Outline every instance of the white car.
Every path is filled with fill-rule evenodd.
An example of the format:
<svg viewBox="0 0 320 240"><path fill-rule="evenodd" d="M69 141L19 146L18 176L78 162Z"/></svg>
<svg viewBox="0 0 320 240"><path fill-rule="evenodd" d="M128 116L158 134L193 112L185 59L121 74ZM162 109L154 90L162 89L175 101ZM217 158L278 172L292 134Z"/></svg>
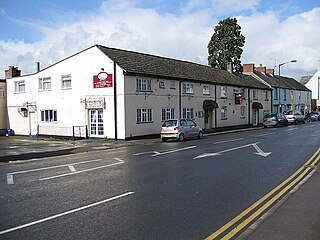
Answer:
<svg viewBox="0 0 320 240"><path fill-rule="evenodd" d="M168 140L169 139L173 139L177 140L182 141L187 138L196 138L200 139L203 138L203 131L193 120L189 119L170 119L172 120L167 120L163 122L161 129L161 140L164 142Z"/></svg>
<svg viewBox="0 0 320 240"><path fill-rule="evenodd" d="M296 111L289 111L284 113L289 123L293 124L297 124L301 122L301 123L305 123L304 118L304 117L300 112Z"/></svg>

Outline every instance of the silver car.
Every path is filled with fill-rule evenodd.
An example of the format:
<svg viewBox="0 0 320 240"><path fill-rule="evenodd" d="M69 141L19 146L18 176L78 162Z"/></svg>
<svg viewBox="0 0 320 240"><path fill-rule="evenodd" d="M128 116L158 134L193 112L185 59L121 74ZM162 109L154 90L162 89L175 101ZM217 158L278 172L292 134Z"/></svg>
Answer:
<svg viewBox="0 0 320 240"><path fill-rule="evenodd" d="M182 141L187 138L196 138L200 139L203 138L203 131L193 120L189 119L170 119L172 120L167 120L163 122L161 129L161 140L164 142L168 140L169 139L173 139L177 140Z"/></svg>
<svg viewBox="0 0 320 240"><path fill-rule="evenodd" d="M297 124L301 122L301 123L305 123L304 118L305 118L304 115L300 114L302 113L298 111L290 111L285 113L286 119L287 119L289 123L293 124Z"/></svg>

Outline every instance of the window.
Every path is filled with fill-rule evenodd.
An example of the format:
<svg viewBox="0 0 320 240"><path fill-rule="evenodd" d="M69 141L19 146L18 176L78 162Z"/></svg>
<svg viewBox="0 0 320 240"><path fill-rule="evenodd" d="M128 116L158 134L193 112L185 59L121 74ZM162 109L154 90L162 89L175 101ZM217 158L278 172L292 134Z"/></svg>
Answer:
<svg viewBox="0 0 320 240"><path fill-rule="evenodd" d="M15 93L24 93L25 91L25 81L23 80L19 81L16 81L14 82L15 86Z"/></svg>
<svg viewBox="0 0 320 240"><path fill-rule="evenodd" d="M183 93L188 94L193 94L194 92L193 84L191 83L183 83Z"/></svg>
<svg viewBox="0 0 320 240"><path fill-rule="evenodd" d="M258 90L257 89L253 89L253 99L256 99L254 100L258 99Z"/></svg>
<svg viewBox="0 0 320 240"><path fill-rule="evenodd" d="M204 85L203 88L203 95L210 95L210 86L208 85Z"/></svg>
<svg viewBox="0 0 320 240"><path fill-rule="evenodd" d="M174 108L163 108L162 111L162 121L173 119L174 119Z"/></svg>
<svg viewBox="0 0 320 240"><path fill-rule="evenodd" d="M68 75L62 75L61 78L61 83L62 89L70 89L72 88L71 81L71 76L70 74Z"/></svg>
<svg viewBox="0 0 320 240"><path fill-rule="evenodd" d="M152 91L152 80L150 79L136 79L136 90L139 91Z"/></svg>
<svg viewBox="0 0 320 240"><path fill-rule="evenodd" d="M176 89L176 85L175 81L170 81L170 89Z"/></svg>
<svg viewBox="0 0 320 240"><path fill-rule="evenodd" d="M286 99L286 89L283 89L283 98L285 102Z"/></svg>
<svg viewBox="0 0 320 240"><path fill-rule="evenodd" d="M221 86L221 98L227 98L227 86Z"/></svg>
<svg viewBox="0 0 320 240"><path fill-rule="evenodd" d="M278 94L279 88L276 88L273 90L274 94L274 99L277 100L278 98Z"/></svg>
<svg viewBox="0 0 320 240"><path fill-rule="evenodd" d="M57 110L41 110L41 122L57 122Z"/></svg>
<svg viewBox="0 0 320 240"><path fill-rule="evenodd" d="M265 100L268 101L269 100L268 95L268 91L265 91Z"/></svg>
<svg viewBox="0 0 320 240"><path fill-rule="evenodd" d="M241 88L241 91L243 100L247 99L246 98L246 94L244 93L246 93L246 89L245 88Z"/></svg>
<svg viewBox="0 0 320 240"><path fill-rule="evenodd" d="M41 78L37 79L39 80L39 91L47 91L51 90L51 78L49 77L45 78Z"/></svg>
<svg viewBox="0 0 320 240"><path fill-rule="evenodd" d="M159 83L159 88L160 88L164 89L165 87L165 81L164 80L160 80Z"/></svg>
<svg viewBox="0 0 320 240"><path fill-rule="evenodd" d="M227 106L223 106L222 108L221 106L221 120L226 120L227 118Z"/></svg>
<svg viewBox="0 0 320 240"><path fill-rule="evenodd" d="M290 98L292 102L294 98L294 91L291 91L290 94Z"/></svg>
<svg viewBox="0 0 320 240"><path fill-rule="evenodd" d="M140 108L142 109L137 109L137 120L136 118L137 123L145 123L152 122L153 120L152 113L152 109L148 108Z"/></svg>
<svg viewBox="0 0 320 240"><path fill-rule="evenodd" d="M183 108L183 118L194 119L194 115L193 108Z"/></svg>
<svg viewBox="0 0 320 240"><path fill-rule="evenodd" d="M240 109L240 118L245 118L245 106L241 106Z"/></svg>
<svg viewBox="0 0 320 240"><path fill-rule="evenodd" d="M299 92L298 95L298 99L301 100L301 92Z"/></svg>
<svg viewBox="0 0 320 240"><path fill-rule="evenodd" d="M0 98L4 98L5 96L5 89L1 88L0 89Z"/></svg>

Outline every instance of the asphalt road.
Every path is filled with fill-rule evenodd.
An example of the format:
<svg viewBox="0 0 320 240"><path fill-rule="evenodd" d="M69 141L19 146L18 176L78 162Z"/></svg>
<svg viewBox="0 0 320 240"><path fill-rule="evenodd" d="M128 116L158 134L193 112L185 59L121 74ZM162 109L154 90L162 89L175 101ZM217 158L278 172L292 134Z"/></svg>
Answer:
<svg viewBox="0 0 320 240"><path fill-rule="evenodd" d="M146 146L133 146L129 148L84 153L0 164L0 239L155 239L204 239L258 200L281 183L306 162L319 147L320 137L320 121L308 124L292 125L288 127L264 129L213 136L206 136L201 140L193 140L182 142L171 142L151 144Z"/></svg>

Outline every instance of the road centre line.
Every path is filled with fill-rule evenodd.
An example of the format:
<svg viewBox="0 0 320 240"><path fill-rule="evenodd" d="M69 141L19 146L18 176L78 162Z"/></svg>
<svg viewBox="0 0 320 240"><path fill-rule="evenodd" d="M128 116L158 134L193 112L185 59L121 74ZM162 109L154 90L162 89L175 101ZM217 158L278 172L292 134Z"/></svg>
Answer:
<svg viewBox="0 0 320 240"><path fill-rule="evenodd" d="M275 134L275 132L270 132L272 133L268 133L257 135L251 135L254 137L259 137L271 135Z"/></svg>
<svg viewBox="0 0 320 240"><path fill-rule="evenodd" d="M9 174L7 174L7 184L10 185L14 184L13 175Z"/></svg>
<svg viewBox="0 0 320 240"><path fill-rule="evenodd" d="M215 239L238 222L245 216L258 207L266 201L273 195L277 192L281 191L277 194L266 203L253 213L241 223L233 228L229 233L222 238L218 239L230 239L234 236L263 212L286 193L286 192L302 179L320 160L320 146L318 149L308 161L302 166L293 174L283 182L260 199L252 205L237 216L231 220L219 229L206 238L204 240L211 240ZM292 179L297 178L294 180ZM291 183L288 185L286 184Z"/></svg>
<svg viewBox="0 0 320 240"><path fill-rule="evenodd" d="M172 150L164 152L153 154L152 157L155 157L156 156L168 154L181 151L186 150L192 149L198 147L196 146L190 146L188 147L182 148L180 149Z"/></svg>
<svg viewBox="0 0 320 240"><path fill-rule="evenodd" d="M0 235L2 235L11 232L28 227L41 223L57 218L73 213L87 209L93 207L112 201L118 199L134 194L134 192L128 192L121 194L104 200L87 205L77 208L58 214L32 222L18 226L8 229L1 231L0 230Z"/></svg>
<svg viewBox="0 0 320 240"><path fill-rule="evenodd" d="M285 132L292 131L298 129L297 127L293 128L292 128L284 130Z"/></svg>
<svg viewBox="0 0 320 240"><path fill-rule="evenodd" d="M24 173L33 172L38 171L51 169L63 167L69 167L71 165L77 165L87 163L95 162L104 160L106 159L93 159L95 160L84 161L72 163L65 164L52 166L50 167L39 168L26 170L14 172L8 173L6 174L10 174L12 175Z"/></svg>
<svg viewBox="0 0 320 240"><path fill-rule="evenodd" d="M53 176L39 179L41 181L53 179L63 177L72 175L77 174L78 174L91 171L95 170L109 167L122 164L125 162L121 160L122 161L120 161L116 163L106 165L93 168L83 170L69 173L58 175Z"/></svg>
<svg viewBox="0 0 320 240"><path fill-rule="evenodd" d="M69 165L68 168L69 168L71 172L76 172L77 171L73 165Z"/></svg>
<svg viewBox="0 0 320 240"><path fill-rule="evenodd" d="M219 144L231 142L243 140L246 138L235 138L237 139L228 140L216 142L212 143L214 144Z"/></svg>

